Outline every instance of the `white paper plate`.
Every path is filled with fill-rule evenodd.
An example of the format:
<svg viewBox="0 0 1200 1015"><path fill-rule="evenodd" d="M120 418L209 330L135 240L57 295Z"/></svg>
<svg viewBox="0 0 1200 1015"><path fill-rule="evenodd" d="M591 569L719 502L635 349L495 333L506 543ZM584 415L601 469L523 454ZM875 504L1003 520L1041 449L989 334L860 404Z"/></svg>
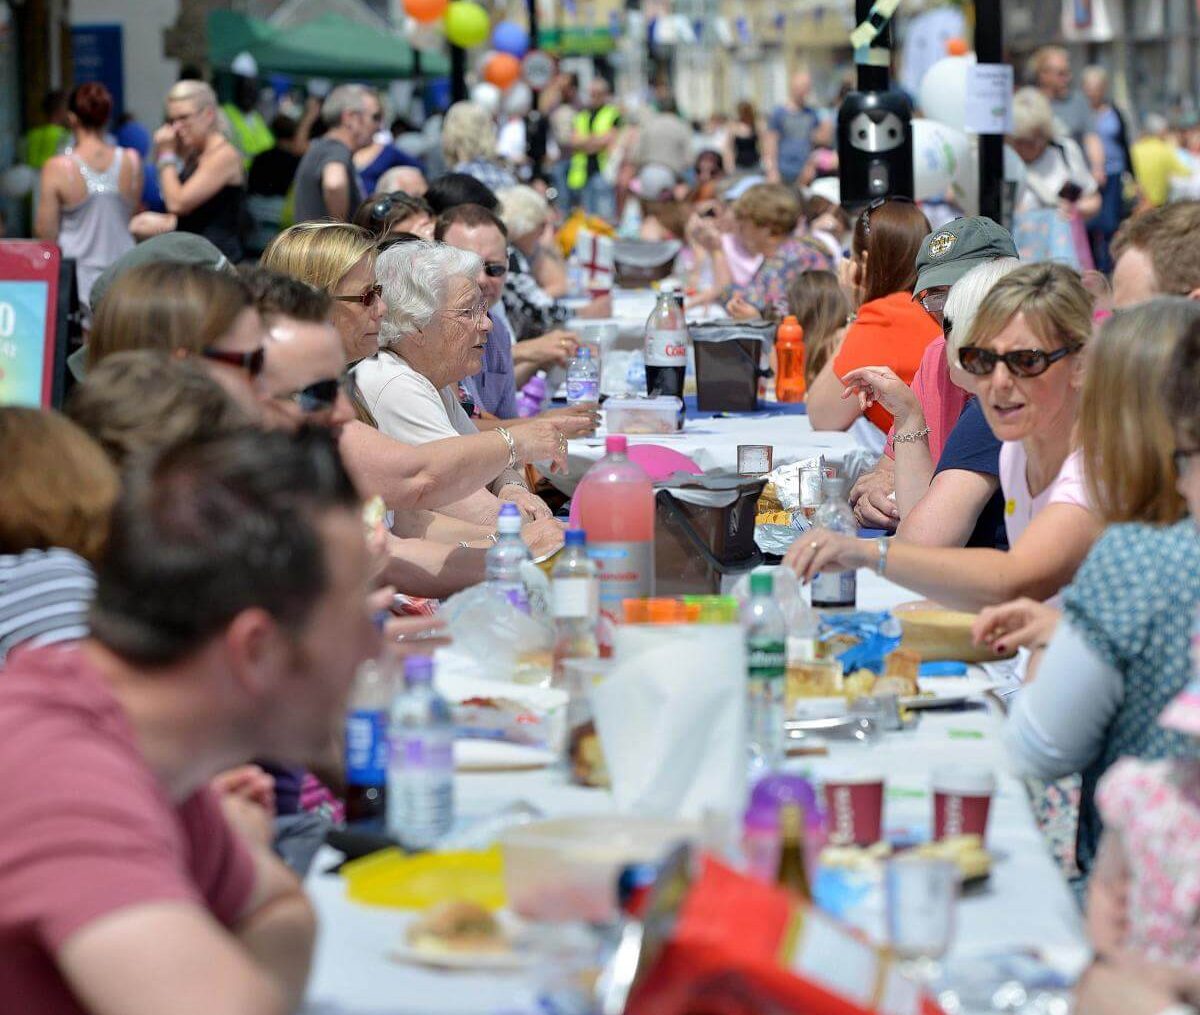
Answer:
<svg viewBox="0 0 1200 1015"><path fill-rule="evenodd" d="M454 748L455 766L458 771L514 771L540 769L554 764L559 759L554 752L544 749L498 741L478 739L461 739L455 741Z"/></svg>
<svg viewBox="0 0 1200 1015"><path fill-rule="evenodd" d="M460 972L477 972L494 974L506 972L518 973L527 970L533 961L532 956L515 951L495 953L491 952L468 952L432 953L412 948L405 943L400 943L391 949L388 954L392 961Z"/></svg>

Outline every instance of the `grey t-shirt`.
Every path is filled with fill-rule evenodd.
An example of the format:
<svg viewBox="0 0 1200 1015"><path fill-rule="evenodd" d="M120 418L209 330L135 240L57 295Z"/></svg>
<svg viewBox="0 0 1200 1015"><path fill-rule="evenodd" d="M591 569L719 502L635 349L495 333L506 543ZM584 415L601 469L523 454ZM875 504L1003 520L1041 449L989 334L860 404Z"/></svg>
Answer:
<svg viewBox="0 0 1200 1015"><path fill-rule="evenodd" d="M296 223L327 218L331 216L325 205L321 182L322 173L325 166L332 162L340 163L346 168L350 183L350 215L354 213L363 199L363 190L349 147L336 139L322 137L311 142L300 162L295 174L294 219Z"/></svg>

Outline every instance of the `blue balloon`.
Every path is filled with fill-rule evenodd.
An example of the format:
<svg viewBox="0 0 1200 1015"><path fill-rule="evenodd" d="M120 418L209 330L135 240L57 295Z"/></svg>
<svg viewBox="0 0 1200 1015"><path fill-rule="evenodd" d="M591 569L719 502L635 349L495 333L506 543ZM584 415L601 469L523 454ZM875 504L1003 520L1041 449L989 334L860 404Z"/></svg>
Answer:
<svg viewBox="0 0 1200 1015"><path fill-rule="evenodd" d="M501 21L494 27L492 37L492 50L509 54L521 59L528 51L530 43L529 34L525 28L511 21Z"/></svg>

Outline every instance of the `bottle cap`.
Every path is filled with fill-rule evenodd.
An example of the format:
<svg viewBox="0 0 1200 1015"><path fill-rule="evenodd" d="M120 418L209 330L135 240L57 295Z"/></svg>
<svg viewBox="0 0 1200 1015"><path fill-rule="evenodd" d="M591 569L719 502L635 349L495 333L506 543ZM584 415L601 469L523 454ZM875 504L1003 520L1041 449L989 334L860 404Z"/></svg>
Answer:
<svg viewBox="0 0 1200 1015"><path fill-rule="evenodd" d="M576 354L576 358L590 359L592 354L590 347L585 345L579 347Z"/></svg>
<svg viewBox="0 0 1200 1015"><path fill-rule="evenodd" d="M586 532L581 529L568 529L564 535L564 544L567 546L586 546Z"/></svg>
<svg viewBox="0 0 1200 1015"><path fill-rule="evenodd" d="M626 435L608 435L606 439L605 447L608 454L618 453L623 454L627 452L628 444Z"/></svg>
<svg viewBox="0 0 1200 1015"><path fill-rule="evenodd" d="M406 657L404 668L405 683L410 685L414 684L431 683L433 678L433 659L428 656L415 655Z"/></svg>
<svg viewBox="0 0 1200 1015"><path fill-rule="evenodd" d="M750 576L750 591L752 596L769 596L773 595L774 589L774 576L769 572L753 572Z"/></svg>
<svg viewBox="0 0 1200 1015"><path fill-rule="evenodd" d="M520 510L515 504L505 503L500 509L497 526L498 531L502 534L520 533L522 522Z"/></svg>

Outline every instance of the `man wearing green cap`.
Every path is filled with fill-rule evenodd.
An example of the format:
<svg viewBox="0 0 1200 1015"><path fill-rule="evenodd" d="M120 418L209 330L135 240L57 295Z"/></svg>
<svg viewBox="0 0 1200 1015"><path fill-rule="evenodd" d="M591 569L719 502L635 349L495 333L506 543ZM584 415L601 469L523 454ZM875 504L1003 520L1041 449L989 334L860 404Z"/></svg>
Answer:
<svg viewBox="0 0 1200 1015"><path fill-rule="evenodd" d="M924 238L916 261L918 274L913 296L939 324L943 324L943 312L950 287L975 267L1001 258L1017 258L1018 254L1010 232L986 216L956 219ZM931 459L937 463L947 438L971 396L950 380L945 337L935 340L927 347L911 386L924 411L927 428L916 435L904 434L901 439L928 440ZM875 470L858 479L851 492L851 503L861 526L894 531L900 519L895 497L894 455L895 427L889 434L885 451Z"/></svg>

